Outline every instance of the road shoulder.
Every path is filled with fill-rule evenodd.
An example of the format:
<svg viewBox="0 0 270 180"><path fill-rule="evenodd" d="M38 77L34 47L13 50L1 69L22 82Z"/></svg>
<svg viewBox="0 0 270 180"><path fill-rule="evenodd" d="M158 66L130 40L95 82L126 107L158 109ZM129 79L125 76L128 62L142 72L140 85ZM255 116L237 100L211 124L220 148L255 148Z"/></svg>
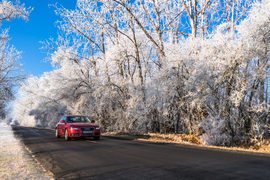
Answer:
<svg viewBox="0 0 270 180"><path fill-rule="evenodd" d="M0 143L1 141L0 148L0 179L30 179L43 180L54 179L52 174L46 171L37 161L31 154L20 140L20 137L15 137L11 127L3 123L0 123Z"/></svg>

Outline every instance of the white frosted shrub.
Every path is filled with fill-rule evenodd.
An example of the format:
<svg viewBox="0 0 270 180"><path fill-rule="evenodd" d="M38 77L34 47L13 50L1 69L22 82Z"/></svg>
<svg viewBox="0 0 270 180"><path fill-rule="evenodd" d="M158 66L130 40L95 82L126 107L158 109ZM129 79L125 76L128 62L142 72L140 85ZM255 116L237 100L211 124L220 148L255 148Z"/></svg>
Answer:
<svg viewBox="0 0 270 180"><path fill-rule="evenodd" d="M226 120L223 119L219 117L209 117L202 122L201 127L204 131L204 132L205 133L200 136L202 144L207 145L223 146L227 146L231 144L232 137L229 135L226 123Z"/></svg>

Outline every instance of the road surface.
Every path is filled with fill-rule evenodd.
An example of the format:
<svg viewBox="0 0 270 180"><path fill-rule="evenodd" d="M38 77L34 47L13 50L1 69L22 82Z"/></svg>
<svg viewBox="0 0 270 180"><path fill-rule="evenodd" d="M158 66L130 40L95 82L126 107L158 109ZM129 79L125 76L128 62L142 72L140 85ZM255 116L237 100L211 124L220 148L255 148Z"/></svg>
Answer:
<svg viewBox="0 0 270 180"><path fill-rule="evenodd" d="M21 137L23 142L30 150L45 169L50 171L54 174L56 179L146 179L200 179L204 179L208 180L213 179L250 179L254 180L265 179L270 179L270 155L257 154L249 152L238 152L186 145L144 142L103 136L100 140L96 141L90 139L65 141L64 138L55 138L54 131L50 130L41 129L17 126L13 126L14 134Z"/></svg>

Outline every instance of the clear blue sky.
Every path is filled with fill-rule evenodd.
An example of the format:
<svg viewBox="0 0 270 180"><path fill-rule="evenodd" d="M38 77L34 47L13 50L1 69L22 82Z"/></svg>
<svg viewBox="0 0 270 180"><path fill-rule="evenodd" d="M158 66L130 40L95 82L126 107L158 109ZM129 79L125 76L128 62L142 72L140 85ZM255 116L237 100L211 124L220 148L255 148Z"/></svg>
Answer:
<svg viewBox="0 0 270 180"><path fill-rule="evenodd" d="M76 4L76 0L20 0L21 3L25 4L25 7L32 7L35 9L31 12L28 23L24 20L20 19L14 19L11 21L7 21L3 22L2 28L6 28L10 27L9 34L11 39L10 44L14 45L18 51L23 51L22 58L20 62L24 64L23 68L27 74L31 74L36 76L40 76L44 72L53 70L49 62L44 63L44 60L47 55L40 49L42 46L42 44L38 42L51 38L57 38L57 29L54 23L61 18L55 14L53 6L52 8L47 5L57 3L68 9L75 9Z"/></svg>

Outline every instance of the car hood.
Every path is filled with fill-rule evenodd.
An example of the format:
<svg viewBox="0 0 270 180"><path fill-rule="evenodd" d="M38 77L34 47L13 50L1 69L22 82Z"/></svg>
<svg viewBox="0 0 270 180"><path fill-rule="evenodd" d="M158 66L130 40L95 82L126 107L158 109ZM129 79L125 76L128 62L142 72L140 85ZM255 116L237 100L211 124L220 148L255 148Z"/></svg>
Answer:
<svg viewBox="0 0 270 180"><path fill-rule="evenodd" d="M84 127L98 127L98 125L93 123L67 123L71 126L75 126Z"/></svg>

